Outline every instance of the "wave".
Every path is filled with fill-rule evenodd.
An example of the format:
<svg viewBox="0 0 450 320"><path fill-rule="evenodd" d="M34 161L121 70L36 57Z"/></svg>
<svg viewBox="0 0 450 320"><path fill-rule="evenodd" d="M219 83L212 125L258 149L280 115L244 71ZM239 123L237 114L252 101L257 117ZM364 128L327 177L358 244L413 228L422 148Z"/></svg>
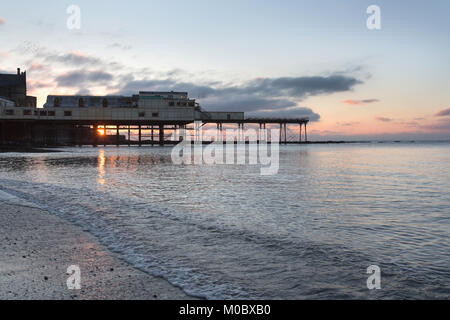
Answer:
<svg viewBox="0 0 450 320"><path fill-rule="evenodd" d="M105 246L131 265L152 275L164 278L190 295L212 299L340 298L359 298L374 297L389 298L410 297L407 281L412 275L422 287L441 287L442 279L448 279L448 271L435 278L416 268L396 262L394 258L378 257L369 252L361 252L338 244L309 239L307 235L282 235L248 228L244 225L237 226L165 205L138 198L130 198L90 188L69 187L56 184L7 179L0 179L0 201L34 207L45 210L77 225L94 235ZM369 295L365 283L366 278L365 269L375 261L381 261L385 286L388 290Z"/></svg>

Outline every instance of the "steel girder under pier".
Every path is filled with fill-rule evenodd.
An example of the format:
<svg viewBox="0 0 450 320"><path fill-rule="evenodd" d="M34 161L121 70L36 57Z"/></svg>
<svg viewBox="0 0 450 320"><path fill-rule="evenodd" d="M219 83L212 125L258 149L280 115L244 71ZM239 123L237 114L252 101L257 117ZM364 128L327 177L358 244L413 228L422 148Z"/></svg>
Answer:
<svg viewBox="0 0 450 320"><path fill-rule="evenodd" d="M62 120L58 121L44 120L0 120L0 144L52 146L63 145L140 145L148 144L153 145L161 145L178 143L166 140L166 133L185 127L193 122L185 121L105 121L98 120L86 121ZM216 124L218 128L222 129L224 124L236 124L243 131L245 124L258 125L266 130L268 124L278 124L280 129L280 143L307 143L307 127L308 119L251 118L243 120L216 120L212 119L202 120L203 124ZM287 130L287 125L299 125L298 141L288 141ZM137 136L137 139L132 139L132 136ZM112 134L107 134L109 130Z"/></svg>

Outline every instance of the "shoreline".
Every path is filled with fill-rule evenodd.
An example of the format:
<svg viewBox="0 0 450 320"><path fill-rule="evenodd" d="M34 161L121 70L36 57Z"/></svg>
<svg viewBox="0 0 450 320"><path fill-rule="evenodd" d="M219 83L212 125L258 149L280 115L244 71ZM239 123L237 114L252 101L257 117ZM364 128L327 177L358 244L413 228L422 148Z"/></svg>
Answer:
<svg viewBox="0 0 450 320"><path fill-rule="evenodd" d="M41 148L43 147L37 147L29 146L31 147L21 146L4 146L0 145L0 153L54 153L61 152L61 151L51 147Z"/></svg>
<svg viewBox="0 0 450 320"><path fill-rule="evenodd" d="M97 300L101 299L112 300L183 300L197 299L186 294L182 289L170 284L167 280L150 275L132 266L101 245L95 237L76 226L52 214L24 203L5 201L0 196L0 234L2 254L0 258L0 300ZM79 265L81 274L81 290L68 290L67 285L67 268L72 265Z"/></svg>
<svg viewBox="0 0 450 320"><path fill-rule="evenodd" d="M322 141L313 141L301 142L295 141L279 142L279 145L313 145L336 144L378 144L393 143L397 144L432 143L450 143L450 140L326 140ZM60 149L78 147L92 147L92 145L85 145L81 146L77 145L63 145L45 146L45 147L38 145L34 146L6 145L0 144L0 154L3 153L55 153L64 152ZM162 145L148 141L143 141L140 146L148 146L157 147ZM134 141L129 146L128 143L123 143L118 146L136 147L140 145ZM179 142L167 141L163 146L173 146ZM95 147L104 147L108 146L119 147L115 144L110 144L104 145L100 144ZM203 141L201 145L207 145L213 143L210 141ZM247 140L244 144L250 144ZM266 144L272 144L269 140ZM224 141L225 145L228 142Z"/></svg>

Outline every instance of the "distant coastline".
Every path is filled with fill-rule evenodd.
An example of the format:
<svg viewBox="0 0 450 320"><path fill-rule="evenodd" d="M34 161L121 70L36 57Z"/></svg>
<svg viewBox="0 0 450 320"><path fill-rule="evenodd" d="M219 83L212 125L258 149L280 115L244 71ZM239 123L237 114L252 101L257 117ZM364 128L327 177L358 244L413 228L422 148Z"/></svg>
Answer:
<svg viewBox="0 0 450 320"><path fill-rule="evenodd" d="M325 141L312 141L304 142L300 144L297 142L292 142L280 143L280 145L313 145L320 144L318 145L327 144L372 144L395 143L437 143L450 143L450 140L424 140L426 141L418 140L393 140L379 141L375 140L353 141L329 140ZM3 146L0 145L0 153L45 153L64 152L60 148L73 147L75 146L64 146L66 145L56 146L34 147L9 145ZM172 145L178 143L178 142L169 143L166 141L166 145ZM203 144L207 144L212 143L208 141L204 141ZM143 143L143 145L151 145L150 143L148 144ZM272 143L269 140L268 144ZM248 141L245 143L248 144Z"/></svg>

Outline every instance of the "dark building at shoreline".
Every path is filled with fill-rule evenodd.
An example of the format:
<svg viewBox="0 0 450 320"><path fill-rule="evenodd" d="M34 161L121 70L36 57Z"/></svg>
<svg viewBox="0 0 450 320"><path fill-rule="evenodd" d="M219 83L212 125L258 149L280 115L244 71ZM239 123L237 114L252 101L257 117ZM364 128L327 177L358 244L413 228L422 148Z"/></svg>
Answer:
<svg viewBox="0 0 450 320"><path fill-rule="evenodd" d="M14 102L16 107L29 107L36 108L37 101L36 97L31 96L27 96L26 72L21 72L19 67L17 70L17 74L0 74L0 98L2 98Z"/></svg>

